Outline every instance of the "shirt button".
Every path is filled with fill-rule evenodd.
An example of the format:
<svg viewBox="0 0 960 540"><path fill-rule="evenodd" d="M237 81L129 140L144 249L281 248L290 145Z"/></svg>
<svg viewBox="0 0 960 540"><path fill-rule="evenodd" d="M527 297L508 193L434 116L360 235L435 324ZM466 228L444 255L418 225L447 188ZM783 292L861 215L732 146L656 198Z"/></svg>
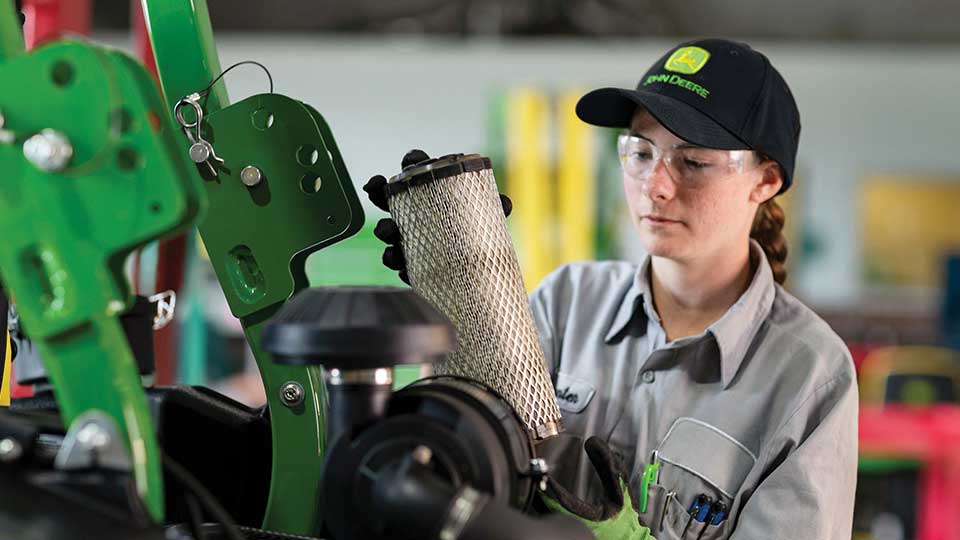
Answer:
<svg viewBox="0 0 960 540"><path fill-rule="evenodd" d="M650 383L654 382L655 378L655 374L653 370L646 370L641 373L641 378L642 382L646 383Z"/></svg>

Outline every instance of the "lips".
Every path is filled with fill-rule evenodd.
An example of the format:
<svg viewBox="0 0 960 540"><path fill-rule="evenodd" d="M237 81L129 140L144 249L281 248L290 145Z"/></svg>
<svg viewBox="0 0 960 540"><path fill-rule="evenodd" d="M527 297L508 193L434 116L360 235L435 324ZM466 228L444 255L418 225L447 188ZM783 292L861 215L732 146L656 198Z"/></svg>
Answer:
<svg viewBox="0 0 960 540"><path fill-rule="evenodd" d="M667 218L662 216L652 215L645 215L641 218L655 224L667 224L680 223L680 221Z"/></svg>

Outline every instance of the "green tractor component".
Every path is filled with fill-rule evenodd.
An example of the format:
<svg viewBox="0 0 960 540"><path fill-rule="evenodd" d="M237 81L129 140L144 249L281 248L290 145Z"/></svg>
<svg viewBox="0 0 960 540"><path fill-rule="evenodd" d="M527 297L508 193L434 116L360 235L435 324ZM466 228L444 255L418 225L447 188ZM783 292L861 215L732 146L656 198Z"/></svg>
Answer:
<svg viewBox="0 0 960 540"><path fill-rule="evenodd" d="M138 492L153 519L163 521L164 511L161 456L136 362L117 316L131 308L133 297L122 270L125 257L137 247L190 225L205 209L205 192L174 138L175 130L152 78L135 60L119 52L81 42L61 41L26 54L11 36L19 36L20 28L9 0L0 0L0 165L4 172L0 194L0 229L5 233L0 248L0 274L17 302L19 312L43 358L65 425L74 428L91 418L105 418L123 441Z"/></svg>
<svg viewBox="0 0 960 540"><path fill-rule="evenodd" d="M296 292L309 286L304 265L308 255L326 246L354 235L363 226L364 213L328 124L316 110L301 102L272 92L253 96L229 106L215 49L205 0L142 0L161 83L171 113L184 129L182 152L199 164L194 174L203 178L210 206L207 218L199 226L200 235L233 314L240 319L263 380L271 417L273 460L270 492L263 524L264 528L302 535L319 535L321 525L318 512L326 431L326 391L320 367L275 365L260 344L265 322Z"/></svg>

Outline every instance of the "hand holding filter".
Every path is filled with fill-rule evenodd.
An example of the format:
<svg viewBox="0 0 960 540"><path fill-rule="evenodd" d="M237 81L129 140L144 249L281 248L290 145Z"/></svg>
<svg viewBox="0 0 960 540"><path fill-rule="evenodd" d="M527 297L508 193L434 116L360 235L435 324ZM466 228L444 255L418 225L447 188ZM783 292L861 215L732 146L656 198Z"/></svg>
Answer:
<svg viewBox="0 0 960 540"><path fill-rule="evenodd" d="M427 161L406 169L387 183L386 190L390 211L400 230L410 283L415 290L453 321L458 333L459 349L436 366L437 373L469 377L492 387L510 403L537 439L547 438L560 432L560 415L522 280L519 264L507 227L490 160L475 154L458 154Z"/></svg>

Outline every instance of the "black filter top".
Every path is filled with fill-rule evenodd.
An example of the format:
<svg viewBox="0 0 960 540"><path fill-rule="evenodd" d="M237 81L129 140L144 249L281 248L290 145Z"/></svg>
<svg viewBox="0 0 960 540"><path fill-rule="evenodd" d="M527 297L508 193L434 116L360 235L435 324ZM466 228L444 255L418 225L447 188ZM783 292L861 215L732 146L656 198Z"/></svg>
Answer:
<svg viewBox="0 0 960 540"><path fill-rule="evenodd" d="M323 365L329 368L354 369L370 369L402 364L417 364L430 363L456 349L456 331L451 322L428 302L411 289L388 287L334 287L305 289L292 297L268 323L263 336L263 347L273 355L275 363L293 365Z"/></svg>

